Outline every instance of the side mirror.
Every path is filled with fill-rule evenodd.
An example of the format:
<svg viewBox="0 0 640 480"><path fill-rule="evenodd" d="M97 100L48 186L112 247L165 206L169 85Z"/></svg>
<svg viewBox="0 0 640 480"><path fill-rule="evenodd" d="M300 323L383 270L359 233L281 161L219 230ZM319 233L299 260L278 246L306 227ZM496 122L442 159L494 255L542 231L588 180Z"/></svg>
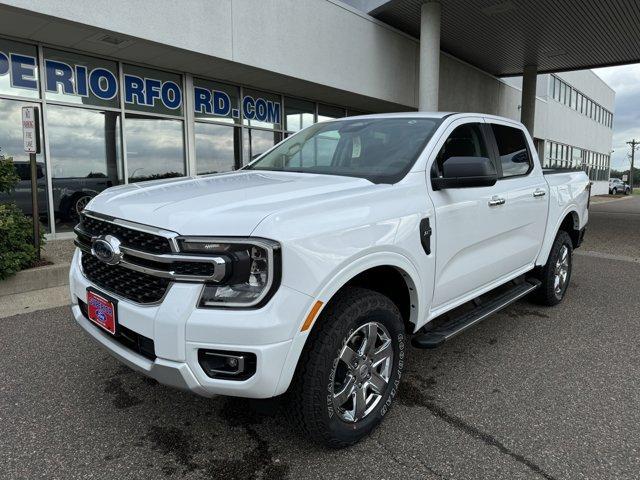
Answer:
<svg viewBox="0 0 640 480"><path fill-rule="evenodd" d="M481 157L451 157L444 162L443 167L443 177L431 177L432 187L436 190L455 188L465 188L493 186L497 181L497 176L494 164L489 158Z"/></svg>

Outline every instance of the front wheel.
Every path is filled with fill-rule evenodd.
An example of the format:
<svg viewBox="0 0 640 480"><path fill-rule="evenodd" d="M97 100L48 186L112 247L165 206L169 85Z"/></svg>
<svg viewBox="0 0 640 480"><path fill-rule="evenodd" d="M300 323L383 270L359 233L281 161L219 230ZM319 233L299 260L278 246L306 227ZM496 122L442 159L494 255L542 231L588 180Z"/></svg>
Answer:
<svg viewBox="0 0 640 480"><path fill-rule="evenodd" d="M290 391L290 415L308 436L320 443L336 448L352 445L371 432L381 421L391 406L397 393L405 361L405 337L403 320L397 307L389 298L379 293L363 288L348 288L329 304L311 333L301 357L294 381Z"/></svg>
<svg viewBox="0 0 640 480"><path fill-rule="evenodd" d="M615 195L617 194L617 190L615 187L612 191L612 194Z"/></svg>
<svg viewBox="0 0 640 480"><path fill-rule="evenodd" d="M555 239L547 262L540 272L540 279L542 283L536 293L536 298L540 304L551 306L556 305L562 301L564 297L571 278L572 264L572 254L573 248L571 239L566 231L559 231Z"/></svg>
<svg viewBox="0 0 640 480"><path fill-rule="evenodd" d="M625 195L629 195L630 194L630 190L631 189L627 188L624 193Z"/></svg>

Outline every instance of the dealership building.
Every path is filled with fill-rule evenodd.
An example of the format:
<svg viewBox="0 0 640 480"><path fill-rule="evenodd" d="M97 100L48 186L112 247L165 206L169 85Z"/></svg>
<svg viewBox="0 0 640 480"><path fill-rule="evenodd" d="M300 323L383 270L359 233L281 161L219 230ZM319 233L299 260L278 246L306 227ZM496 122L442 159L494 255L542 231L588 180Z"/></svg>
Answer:
<svg viewBox="0 0 640 480"><path fill-rule="evenodd" d="M292 133L318 121L366 113L425 110L482 112L522 120L532 133L545 168L585 169L593 183L592 193L607 193L615 94L598 76L584 67L623 62L628 58L590 59L567 47L571 42L554 37L545 45L548 29L531 28L517 35L518 22L544 23L538 2L493 2L444 0L440 2L359 0L204 0L110 1L80 0L50 1L0 0L0 156L13 159L22 180L10 197L29 212L31 205L28 159L22 146L21 107L39 106L43 151L37 156L40 211L52 238L70 237L79 210L95 194L112 185L173 176L210 174L239 168Z"/></svg>

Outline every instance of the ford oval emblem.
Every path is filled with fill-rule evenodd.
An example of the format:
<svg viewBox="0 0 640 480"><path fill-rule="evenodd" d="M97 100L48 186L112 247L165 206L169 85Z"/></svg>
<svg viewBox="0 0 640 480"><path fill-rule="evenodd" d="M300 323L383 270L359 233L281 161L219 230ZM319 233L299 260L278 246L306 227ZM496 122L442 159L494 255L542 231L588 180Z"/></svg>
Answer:
<svg viewBox="0 0 640 480"><path fill-rule="evenodd" d="M96 258L105 263L111 265L116 265L122 260L123 256L122 252L120 250L120 246L121 242L115 237L110 235L96 237L92 243L92 253Z"/></svg>

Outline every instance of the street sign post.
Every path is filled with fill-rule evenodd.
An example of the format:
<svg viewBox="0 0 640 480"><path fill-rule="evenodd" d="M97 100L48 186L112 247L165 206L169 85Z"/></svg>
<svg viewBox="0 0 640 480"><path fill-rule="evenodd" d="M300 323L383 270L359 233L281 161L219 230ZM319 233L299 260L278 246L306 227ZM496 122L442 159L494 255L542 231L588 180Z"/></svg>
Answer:
<svg viewBox="0 0 640 480"><path fill-rule="evenodd" d="M22 108L22 123L24 151L30 155L30 175L31 185L34 246L36 250L37 259L40 259L40 227L38 205L37 169L36 156L41 152L39 122L39 111L38 107L32 106Z"/></svg>
<svg viewBox="0 0 640 480"><path fill-rule="evenodd" d="M623 182L627 182L628 180L628 176L627 174L623 174L622 178Z"/></svg>

